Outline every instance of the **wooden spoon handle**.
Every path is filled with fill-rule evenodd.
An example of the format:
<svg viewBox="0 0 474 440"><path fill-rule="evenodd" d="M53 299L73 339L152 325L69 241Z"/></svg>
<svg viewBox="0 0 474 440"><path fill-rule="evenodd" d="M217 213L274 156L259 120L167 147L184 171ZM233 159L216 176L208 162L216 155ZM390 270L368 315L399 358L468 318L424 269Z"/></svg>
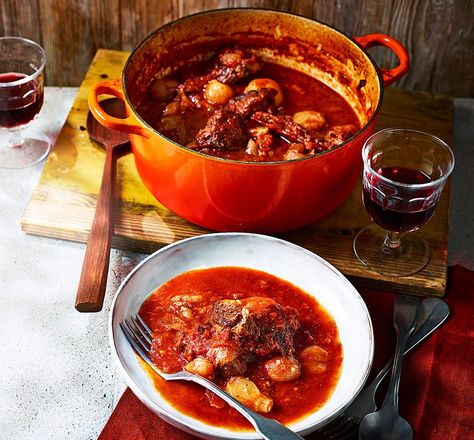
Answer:
<svg viewBox="0 0 474 440"><path fill-rule="evenodd" d="M116 158L111 148L107 149L102 180L97 202L95 214L88 240L75 302L75 308L81 312L96 312L102 309L106 286L109 265L111 241L114 224L114 187L116 162Z"/></svg>

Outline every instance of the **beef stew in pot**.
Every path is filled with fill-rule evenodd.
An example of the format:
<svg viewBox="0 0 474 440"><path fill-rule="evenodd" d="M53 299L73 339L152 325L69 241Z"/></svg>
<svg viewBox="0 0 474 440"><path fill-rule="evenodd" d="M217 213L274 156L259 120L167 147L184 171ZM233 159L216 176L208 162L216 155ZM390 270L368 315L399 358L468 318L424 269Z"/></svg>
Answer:
<svg viewBox="0 0 474 440"><path fill-rule="evenodd" d="M207 154L237 161L280 161L304 158L328 150L349 140L361 127L354 111L342 96L316 79L299 71L260 59L249 50L236 47L225 47L213 54L209 59L191 62L162 78L155 78L150 84L144 98L136 110L144 120L159 132L178 143Z"/></svg>

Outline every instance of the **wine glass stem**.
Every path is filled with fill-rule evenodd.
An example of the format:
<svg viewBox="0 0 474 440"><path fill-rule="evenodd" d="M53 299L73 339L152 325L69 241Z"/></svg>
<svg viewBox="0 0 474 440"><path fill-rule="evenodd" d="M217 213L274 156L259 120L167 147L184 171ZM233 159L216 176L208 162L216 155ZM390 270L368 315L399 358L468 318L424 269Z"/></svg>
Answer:
<svg viewBox="0 0 474 440"><path fill-rule="evenodd" d="M401 244L400 239L400 232L391 231L387 231L387 234L384 241L384 247L392 249L397 249L399 248Z"/></svg>
<svg viewBox="0 0 474 440"><path fill-rule="evenodd" d="M20 130L16 130L11 132L11 136L9 140L9 147L12 148L17 148L21 147L23 143L23 139Z"/></svg>

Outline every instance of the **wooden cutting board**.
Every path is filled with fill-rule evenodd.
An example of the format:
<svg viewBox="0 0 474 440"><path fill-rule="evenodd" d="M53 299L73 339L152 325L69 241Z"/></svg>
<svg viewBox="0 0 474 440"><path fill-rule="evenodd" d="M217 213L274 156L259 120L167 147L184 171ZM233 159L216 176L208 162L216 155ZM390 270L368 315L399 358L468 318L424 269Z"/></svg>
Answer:
<svg viewBox="0 0 474 440"><path fill-rule="evenodd" d="M87 98L90 87L95 82L119 77L129 53L99 49L88 71L55 146L46 163L38 185L27 206L21 223L22 229L27 233L81 242L86 242L92 221L99 187L105 154L99 146L90 140L85 127L88 109ZM301 245L325 258L351 279L357 286L370 287L397 292L442 296L446 287L448 235L449 189L445 190L433 219L416 233L425 238L431 245L432 253L430 262L423 270L411 276L396 278L385 277L368 270L357 260L352 251L352 242L357 231L370 222L361 202L361 189L360 184L344 204L324 220L290 233L281 234L280 237ZM159 204L142 184L137 174L132 155L118 159L118 183L120 194L113 246L143 252L152 252L162 246L181 239L210 232L178 217ZM449 97L435 97L425 93L386 89L381 113L378 119L377 129L389 127L407 127L434 133L451 145L452 131L453 102Z"/></svg>

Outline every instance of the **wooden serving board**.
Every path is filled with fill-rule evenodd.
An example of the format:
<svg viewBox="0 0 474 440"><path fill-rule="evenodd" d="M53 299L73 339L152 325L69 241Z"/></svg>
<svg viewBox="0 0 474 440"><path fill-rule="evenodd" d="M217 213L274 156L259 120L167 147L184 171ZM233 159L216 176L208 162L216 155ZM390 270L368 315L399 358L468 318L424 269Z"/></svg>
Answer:
<svg viewBox="0 0 474 440"><path fill-rule="evenodd" d="M87 96L91 85L106 78L118 78L129 53L99 49L88 71L55 146L46 163L38 185L27 206L21 223L23 231L33 234L81 242L86 242L93 218L105 155L102 149L90 139L85 127L88 109ZM448 235L449 189L445 191L433 219L416 233L423 237L430 243L432 250L431 260L423 270L411 276L396 278L385 277L368 270L355 257L352 250L352 242L357 231L370 222L361 201L361 189L360 184L345 203L325 219L309 226L280 236L315 252L338 268L358 286L369 287L398 292L442 296L446 287ZM181 239L210 232L178 217L159 204L142 184L137 174L131 154L118 160L118 182L120 197L113 246L143 252L152 252L162 246ZM381 114L378 119L377 129L389 127L410 127L436 134L448 143L452 142L452 126L453 104L451 99L446 97L435 97L425 93L388 89L385 93Z"/></svg>

